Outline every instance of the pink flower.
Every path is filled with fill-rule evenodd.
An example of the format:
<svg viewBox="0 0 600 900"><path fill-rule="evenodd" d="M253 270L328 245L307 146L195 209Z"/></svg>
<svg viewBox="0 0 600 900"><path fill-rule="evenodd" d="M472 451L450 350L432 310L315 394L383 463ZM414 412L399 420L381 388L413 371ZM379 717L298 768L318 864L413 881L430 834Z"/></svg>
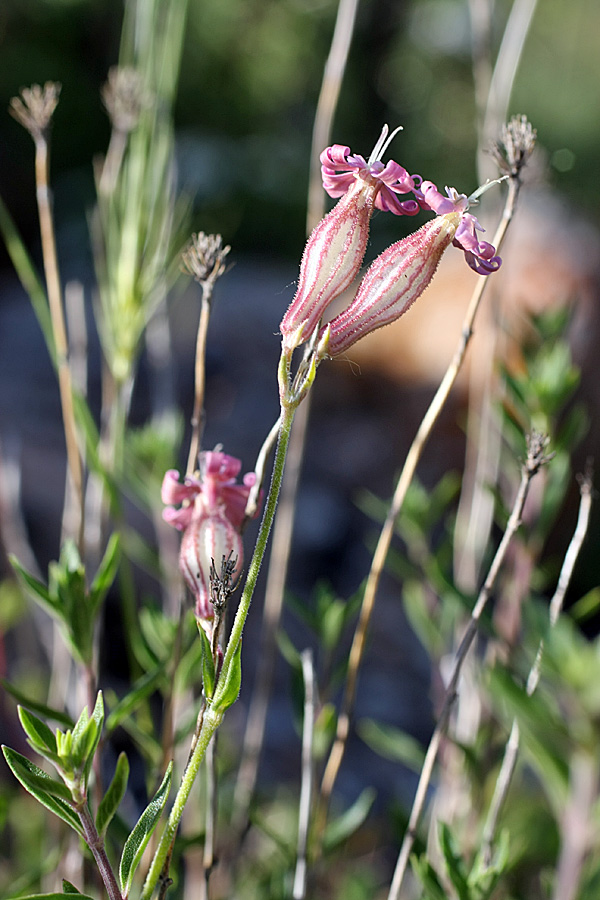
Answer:
<svg viewBox="0 0 600 900"><path fill-rule="evenodd" d="M331 211L316 226L308 240L302 258L297 292L280 325L284 349L290 352L309 338L330 303L351 285L359 271L365 254L371 216L376 207L398 214L414 215L419 209L419 204L413 199L400 201L396 195L413 191L416 183L403 167L392 161L385 165L379 160L396 132L389 137L386 125L368 161L361 156L352 155L349 147L334 144L321 154L323 184L330 196L342 198Z"/></svg>
<svg viewBox="0 0 600 900"><path fill-rule="evenodd" d="M256 479L255 473L245 474L242 485L235 482L241 469L241 461L220 451L208 451L200 454L200 471L193 476L186 476L183 483L179 483L179 473L175 470L166 471L160 496L167 506L163 513L164 520L183 532L179 562L181 572L196 600L196 615L201 620L211 620L214 614L211 606L210 583L211 562L219 574L223 558L236 561L234 576L240 573L243 556L243 549L240 531L250 490Z"/></svg>
<svg viewBox="0 0 600 900"><path fill-rule="evenodd" d="M420 189L415 189L415 194L425 209L431 209L439 215L443 215L453 212L461 212L461 220L454 237L453 244L464 251L466 260L470 267L479 274L486 275L496 271L501 266L501 258L495 255L496 251L492 244L477 239L477 231L483 232L485 230L474 216L467 212L470 204L476 200L477 192L469 198L464 194L460 194L453 188L446 188L446 196L442 195L432 182L426 181L421 184Z"/></svg>
<svg viewBox="0 0 600 900"><path fill-rule="evenodd" d="M425 205L438 213L437 217L429 221L417 231L393 245L377 258L364 275L354 299L347 309L329 323L328 354L333 357L345 352L361 337L399 318L423 292L432 280L443 253L452 242L463 249L469 265L481 274L488 274L498 269L501 263L492 244L477 241L476 230L482 230L476 218L467 213L469 200L452 189L448 189L448 197L443 197L431 182L424 182L417 194Z"/></svg>

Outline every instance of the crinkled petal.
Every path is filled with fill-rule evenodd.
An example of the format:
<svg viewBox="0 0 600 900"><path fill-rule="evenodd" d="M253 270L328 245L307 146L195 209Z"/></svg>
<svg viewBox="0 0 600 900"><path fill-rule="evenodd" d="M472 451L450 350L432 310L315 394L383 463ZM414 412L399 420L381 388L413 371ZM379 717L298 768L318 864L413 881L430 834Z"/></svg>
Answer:
<svg viewBox="0 0 600 900"><path fill-rule="evenodd" d="M201 454L201 470L203 478L212 478L220 482L226 483L235 480L241 469L241 460L219 451L207 451Z"/></svg>
<svg viewBox="0 0 600 900"><path fill-rule="evenodd" d="M185 499L191 499L197 495L200 489L198 482L194 479L190 477L186 478L182 485L179 481L179 472L176 470L168 470L165 474L161 489L161 499L164 504L175 505L182 503Z"/></svg>
<svg viewBox="0 0 600 900"><path fill-rule="evenodd" d="M194 511L194 507L191 503L190 505L179 509L169 506L163 510L162 517L164 521L181 531L185 530L190 524L192 520Z"/></svg>

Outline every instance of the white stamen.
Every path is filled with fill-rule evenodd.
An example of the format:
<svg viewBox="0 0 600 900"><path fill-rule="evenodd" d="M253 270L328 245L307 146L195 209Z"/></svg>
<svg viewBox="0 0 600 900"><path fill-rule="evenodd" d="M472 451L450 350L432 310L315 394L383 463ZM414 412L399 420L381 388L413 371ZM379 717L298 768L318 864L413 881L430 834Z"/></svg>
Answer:
<svg viewBox="0 0 600 900"><path fill-rule="evenodd" d="M368 160L368 166L380 160L395 136L399 131L403 130L403 126L399 126L388 136L389 129L387 123L383 128L379 138Z"/></svg>

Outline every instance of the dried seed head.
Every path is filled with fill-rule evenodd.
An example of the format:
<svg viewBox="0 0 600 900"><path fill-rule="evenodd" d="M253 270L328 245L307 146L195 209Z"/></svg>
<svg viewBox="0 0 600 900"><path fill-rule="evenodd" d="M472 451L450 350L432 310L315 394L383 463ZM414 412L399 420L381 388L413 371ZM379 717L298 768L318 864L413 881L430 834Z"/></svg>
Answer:
<svg viewBox="0 0 600 900"><path fill-rule="evenodd" d="M503 126L500 139L493 143L490 151L498 166L500 171L514 178L519 177L521 171L527 163L535 147L537 132L531 125L525 115L516 115L509 122Z"/></svg>
<svg viewBox="0 0 600 900"><path fill-rule="evenodd" d="M108 79L101 91L102 99L114 129L126 134L132 131L138 123L141 111L150 104L150 98L144 88L141 74L132 67L122 66L114 66L109 70Z"/></svg>
<svg viewBox="0 0 600 900"><path fill-rule="evenodd" d="M225 260L230 251L230 246L223 247L222 235L207 235L203 232L193 235L187 247L182 253L183 270L192 275L199 284L214 283L225 271Z"/></svg>
<svg viewBox="0 0 600 900"><path fill-rule="evenodd" d="M43 88L39 85L35 84L28 88L21 89L20 96L11 98L9 109L14 118L30 133L35 141L44 139L51 122L52 117L58 103L61 87L58 82L46 82Z"/></svg>

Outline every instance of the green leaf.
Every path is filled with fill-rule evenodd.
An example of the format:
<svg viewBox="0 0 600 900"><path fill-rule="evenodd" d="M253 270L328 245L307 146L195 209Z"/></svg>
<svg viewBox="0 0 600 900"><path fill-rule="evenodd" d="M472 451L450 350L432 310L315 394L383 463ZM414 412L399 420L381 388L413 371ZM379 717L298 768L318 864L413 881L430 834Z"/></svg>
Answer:
<svg viewBox="0 0 600 900"><path fill-rule="evenodd" d="M215 711L223 712L231 706L238 698L241 686L242 671L241 668L241 652L242 640L240 639L229 668L225 675L225 679L222 684L223 672L220 676L213 704Z"/></svg>
<svg viewBox="0 0 600 900"><path fill-rule="evenodd" d="M54 764L59 763L59 758L57 752L57 746L55 734L46 724L24 708L19 706L18 713L21 724L28 738L28 742L34 750Z"/></svg>
<svg viewBox="0 0 600 900"><path fill-rule="evenodd" d="M96 817L96 828L101 838L104 838L109 824L116 812L125 794L129 775L129 765L127 757L125 753L121 752L118 757L114 775L112 780L106 792L99 805Z"/></svg>
<svg viewBox="0 0 600 900"><path fill-rule="evenodd" d="M78 818L71 805L72 799L68 788L61 782L57 782L19 753L4 745L2 749L8 765L15 776L26 790L30 793L43 805L64 821L80 835L83 836L83 831Z"/></svg>
<svg viewBox="0 0 600 900"><path fill-rule="evenodd" d="M419 742L404 731L389 724L377 722L371 719L366 718L359 721L357 728L358 733L364 742L379 755L395 762L399 762L415 772L420 772L424 761L425 754Z"/></svg>
<svg viewBox="0 0 600 900"><path fill-rule="evenodd" d="M427 859L424 853L421 857L411 856L411 864L414 872L422 884L427 900L450 900L439 880L437 874Z"/></svg>
<svg viewBox="0 0 600 900"><path fill-rule="evenodd" d="M62 879L63 894L73 894L77 895L82 896L80 891L69 881L66 879Z"/></svg>
<svg viewBox="0 0 600 900"><path fill-rule="evenodd" d="M94 900L88 895L84 895L75 889L71 890L65 890L62 892L55 892L40 894L19 895L18 900L64 900L65 894L76 894L82 898L82 900ZM63 881L63 886L71 883ZM70 887L73 888L72 884Z"/></svg>
<svg viewBox="0 0 600 900"><path fill-rule="evenodd" d="M0 229L12 262L23 287L28 295L46 342L51 359L55 360L55 348L51 318L48 305L47 295L22 239L8 210L0 198Z"/></svg>
<svg viewBox="0 0 600 900"><path fill-rule="evenodd" d="M324 835L323 844L324 849L327 853L341 844L361 826L366 818L376 797L375 788L367 787L361 793L351 807L335 820L328 825Z"/></svg>
<svg viewBox="0 0 600 900"><path fill-rule="evenodd" d="M211 643L205 631L198 622L198 631L201 639L202 649L202 668L203 688L206 698L210 700L213 696L215 684L215 667L212 652Z"/></svg>
<svg viewBox="0 0 600 900"><path fill-rule="evenodd" d="M50 613L53 617L63 618L60 607L57 601L51 594L47 587L23 568L15 556L10 555L10 560L13 567L19 577L24 583L31 597Z"/></svg>
<svg viewBox="0 0 600 900"><path fill-rule="evenodd" d="M144 811L128 838L124 846L119 868L120 885L123 896L128 896L135 872L150 838L157 824L168 797L171 781L173 764L171 762L168 767L163 780L157 792Z"/></svg>
<svg viewBox="0 0 600 900"><path fill-rule="evenodd" d="M459 852L454 838L448 825L444 822L440 822L438 835L448 875L455 889L460 900L471 900L471 894L467 880L467 875L464 862Z"/></svg>
<svg viewBox="0 0 600 900"><path fill-rule="evenodd" d="M154 692L154 691L164 675L164 663L161 663L157 668L146 674L134 683L132 690L114 706L106 721L106 733L110 734L128 718L135 708L139 706L140 702Z"/></svg>
<svg viewBox="0 0 600 900"><path fill-rule="evenodd" d="M0 685L20 704L28 709L39 713L48 719L51 719L68 728L74 728L74 722L67 714L32 699L4 678L0 678Z"/></svg>
<svg viewBox="0 0 600 900"><path fill-rule="evenodd" d="M93 614L97 614L98 609L104 600L116 576L120 560L120 535L117 533L113 533L109 540L102 560L98 569L95 577L89 589L89 596Z"/></svg>
<svg viewBox="0 0 600 900"><path fill-rule="evenodd" d="M85 784L87 785L93 761L101 736L104 720L104 707L102 691L99 691L97 697L92 717L91 722L95 724L95 729L94 736L86 752L86 762L84 772Z"/></svg>

